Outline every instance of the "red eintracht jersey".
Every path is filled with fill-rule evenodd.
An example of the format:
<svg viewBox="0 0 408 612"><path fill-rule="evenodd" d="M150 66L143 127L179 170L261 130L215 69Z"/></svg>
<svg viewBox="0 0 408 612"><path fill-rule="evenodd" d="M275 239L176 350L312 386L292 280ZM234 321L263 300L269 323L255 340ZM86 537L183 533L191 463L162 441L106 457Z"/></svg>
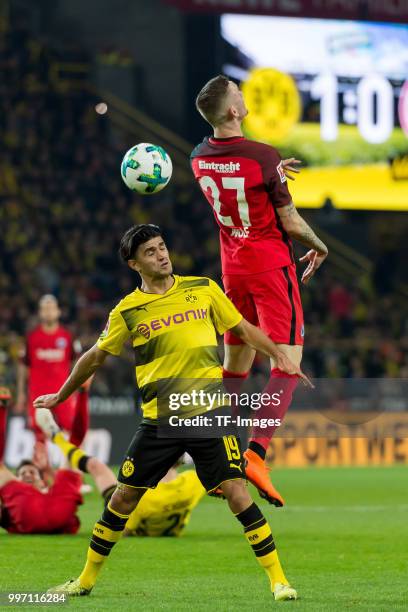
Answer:
<svg viewBox="0 0 408 612"><path fill-rule="evenodd" d="M271 146L239 137L222 139L207 137L191 153L191 162L193 173L212 208L220 230L222 270L224 274L252 274L287 266L294 262L291 240L283 228L275 209L289 204L291 200L279 153Z"/></svg>
<svg viewBox="0 0 408 612"><path fill-rule="evenodd" d="M27 335L25 354L23 360L29 369L29 378L28 385L30 402L40 395L57 392L69 375L72 363L76 353L80 351L79 346L75 352L72 336L70 332L61 326L58 327L54 333L48 333L39 325Z"/></svg>
<svg viewBox="0 0 408 612"><path fill-rule="evenodd" d="M33 533L43 533L47 534L58 533L75 534L78 530L80 523L76 514L78 506L83 503L80 492L81 480L80 474L71 470L60 469L56 471L54 483L47 491L41 492L32 485L13 479L0 488L0 498L6 511L5 515L2 519L2 526L10 533L28 534Z"/></svg>

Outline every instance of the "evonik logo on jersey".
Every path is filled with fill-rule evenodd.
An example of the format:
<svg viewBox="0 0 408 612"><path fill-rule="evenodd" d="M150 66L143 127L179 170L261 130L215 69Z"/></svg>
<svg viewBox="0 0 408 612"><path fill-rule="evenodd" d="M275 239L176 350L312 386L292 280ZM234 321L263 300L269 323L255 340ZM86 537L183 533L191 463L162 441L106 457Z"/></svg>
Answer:
<svg viewBox="0 0 408 612"><path fill-rule="evenodd" d="M156 331L165 328L180 324L192 320L203 319L207 318L207 309L201 309L189 310L164 317L158 319L154 319L147 323L142 323L137 326L136 330L147 339L149 339L152 331Z"/></svg>
<svg viewBox="0 0 408 612"><path fill-rule="evenodd" d="M226 163L207 162L203 160L199 160L198 165L200 170L212 170L218 173L234 173L240 170L240 162L235 163L231 161Z"/></svg>

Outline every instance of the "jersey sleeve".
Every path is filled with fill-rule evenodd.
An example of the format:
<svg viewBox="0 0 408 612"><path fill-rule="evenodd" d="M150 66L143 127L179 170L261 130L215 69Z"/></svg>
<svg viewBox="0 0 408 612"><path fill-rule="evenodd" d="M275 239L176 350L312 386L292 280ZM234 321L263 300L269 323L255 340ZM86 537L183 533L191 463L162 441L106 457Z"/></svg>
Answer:
<svg viewBox="0 0 408 612"><path fill-rule="evenodd" d="M228 330L239 324L243 317L229 299L214 281L210 280L211 298L212 296L211 305L211 309L212 319L217 331L220 335L224 334L226 330Z"/></svg>
<svg viewBox="0 0 408 612"><path fill-rule="evenodd" d="M287 184L287 179L282 164L282 160L277 150L272 147L268 147L268 153L264 158L264 174L267 190L271 198L273 205L277 208L285 206L291 203L292 199Z"/></svg>
<svg viewBox="0 0 408 612"><path fill-rule="evenodd" d="M131 334L118 308L116 307L111 312L107 323L97 342L98 348L116 356L121 353L124 343L130 338Z"/></svg>

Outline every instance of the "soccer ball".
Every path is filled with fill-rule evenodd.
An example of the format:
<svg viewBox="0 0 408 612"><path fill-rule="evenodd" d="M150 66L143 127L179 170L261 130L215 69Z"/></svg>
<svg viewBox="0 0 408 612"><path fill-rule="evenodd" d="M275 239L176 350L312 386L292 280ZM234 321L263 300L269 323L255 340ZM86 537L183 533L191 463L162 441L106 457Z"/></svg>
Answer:
<svg viewBox="0 0 408 612"><path fill-rule="evenodd" d="M121 165L121 174L124 181L128 188L141 194L152 194L161 191L168 183L172 175L172 163L170 157L164 149L160 146L148 143L140 143L128 150L123 159Z"/></svg>

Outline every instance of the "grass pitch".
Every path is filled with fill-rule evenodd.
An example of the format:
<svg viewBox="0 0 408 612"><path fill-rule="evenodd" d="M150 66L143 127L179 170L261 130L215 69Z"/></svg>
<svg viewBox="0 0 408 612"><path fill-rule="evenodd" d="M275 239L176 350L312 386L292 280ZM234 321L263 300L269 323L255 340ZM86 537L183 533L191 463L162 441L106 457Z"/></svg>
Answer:
<svg viewBox="0 0 408 612"><path fill-rule="evenodd" d="M270 593L267 579L241 534L240 524L230 515L225 502L206 497L194 511L191 522L181 538L127 538L115 547L91 596L71 601L68 609L82 610L141 611L259 611L280 606L313 612L345 610L383 611L408 610L407 561L408 519L407 469L404 465L386 468L275 469L272 478L286 499L287 505L282 509L275 509L254 496L270 522L282 563L291 582L297 588L300 599L295 602L275 603ZM75 536L11 536L2 532L0 536L0 591L42 591L79 574L83 564L92 525L101 513L101 499L94 493L87 496L80 513L82 522L81 532Z"/></svg>

